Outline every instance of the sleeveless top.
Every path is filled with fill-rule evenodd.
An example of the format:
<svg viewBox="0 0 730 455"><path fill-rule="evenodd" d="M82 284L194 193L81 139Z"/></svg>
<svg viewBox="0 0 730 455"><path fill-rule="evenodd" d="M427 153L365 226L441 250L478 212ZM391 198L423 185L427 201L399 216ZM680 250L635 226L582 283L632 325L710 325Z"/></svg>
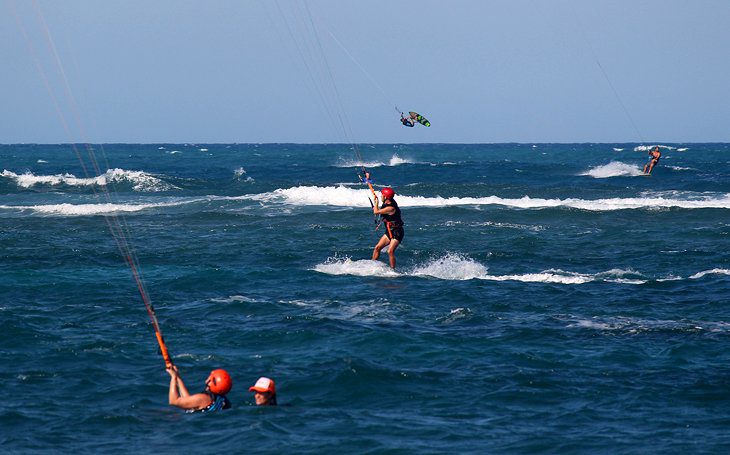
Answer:
<svg viewBox="0 0 730 455"><path fill-rule="evenodd" d="M391 227L403 227L403 222L401 216L401 212L396 202L391 198L389 202L385 202L385 200L381 206L381 209L388 207L393 207L396 211L391 215L382 214L381 217L386 224Z"/></svg>
<svg viewBox="0 0 730 455"><path fill-rule="evenodd" d="M205 408L198 410L188 410L189 413L201 412L202 413L213 412L225 409L231 408L231 404L225 395L219 395L208 392L204 392L210 397L212 401L210 405Z"/></svg>

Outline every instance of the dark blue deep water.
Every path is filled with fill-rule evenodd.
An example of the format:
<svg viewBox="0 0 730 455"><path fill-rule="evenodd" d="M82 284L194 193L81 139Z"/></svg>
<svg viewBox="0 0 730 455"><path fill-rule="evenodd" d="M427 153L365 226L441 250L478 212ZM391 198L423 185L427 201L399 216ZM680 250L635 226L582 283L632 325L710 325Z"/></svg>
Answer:
<svg viewBox="0 0 730 455"><path fill-rule="evenodd" d="M359 152L378 184L394 186L407 228L396 271L368 259L382 229L376 233L364 186L357 183L355 154L348 145L195 145L191 144L117 145L94 146L103 176L87 179L71 145L0 145L0 381L4 393L0 406L0 447L5 452L132 452L377 453L391 451L405 453L727 453L730 449L730 144L669 144L652 176L639 175L648 155L631 144L362 145ZM124 220L169 347L190 390L198 391L211 368L227 368L234 378L232 411L195 416L167 406L168 379L144 305L107 224L114 220ZM256 408L248 388L262 374L277 381L280 408ZM88 166L85 147L78 149Z"/></svg>

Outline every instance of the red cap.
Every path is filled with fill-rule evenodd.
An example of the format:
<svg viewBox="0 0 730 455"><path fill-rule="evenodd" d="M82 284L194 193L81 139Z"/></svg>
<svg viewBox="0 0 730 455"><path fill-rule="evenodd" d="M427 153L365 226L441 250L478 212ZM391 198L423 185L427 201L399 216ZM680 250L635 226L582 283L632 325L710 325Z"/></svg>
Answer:
<svg viewBox="0 0 730 455"><path fill-rule="evenodd" d="M392 198L395 194L394 190L393 189L389 187L386 187L381 190L382 197L385 198Z"/></svg>
<svg viewBox="0 0 730 455"><path fill-rule="evenodd" d="M265 377L260 377L253 386L249 387L249 391L254 392L266 393L267 392L275 394L275 384L273 380L269 378Z"/></svg>

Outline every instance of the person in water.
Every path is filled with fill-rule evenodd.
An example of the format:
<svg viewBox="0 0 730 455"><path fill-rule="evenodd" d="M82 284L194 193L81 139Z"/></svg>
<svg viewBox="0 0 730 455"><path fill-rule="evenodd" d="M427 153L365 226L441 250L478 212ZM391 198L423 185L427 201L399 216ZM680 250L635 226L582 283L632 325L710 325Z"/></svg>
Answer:
<svg viewBox="0 0 730 455"><path fill-rule="evenodd" d="M401 118L400 120L404 126L410 127L414 127L414 120L410 117L404 117L403 113L401 113Z"/></svg>
<svg viewBox="0 0 730 455"><path fill-rule="evenodd" d="M644 167L643 170L644 174L651 174L654 167L658 162L661 156L661 152L659 151L659 147L656 147L648 152L651 157L650 160Z"/></svg>
<svg viewBox="0 0 730 455"><path fill-rule="evenodd" d="M388 254L391 268L395 269L396 265L395 251L403 239L404 235L403 223L400 209L394 199L395 192L392 188L386 187L381 190L383 201L382 206L378 207L378 200L376 195L373 209L373 213L381 216L382 221L385 225L386 231L374 248L372 256L372 260L378 260L382 248L389 245Z"/></svg>
<svg viewBox="0 0 730 455"><path fill-rule="evenodd" d="M249 388L249 392L254 392L254 398L257 406L277 406L275 382L271 379L266 377L260 377L253 386Z"/></svg>
<svg viewBox="0 0 730 455"><path fill-rule="evenodd" d="M206 387L203 392L190 395L182 379L179 374L177 367L174 365L166 369L171 378L169 388L169 405L184 409L189 412L211 412L224 409L228 409L232 406L226 396L230 391L232 387L232 381L228 373L222 369L213 370L205 382Z"/></svg>

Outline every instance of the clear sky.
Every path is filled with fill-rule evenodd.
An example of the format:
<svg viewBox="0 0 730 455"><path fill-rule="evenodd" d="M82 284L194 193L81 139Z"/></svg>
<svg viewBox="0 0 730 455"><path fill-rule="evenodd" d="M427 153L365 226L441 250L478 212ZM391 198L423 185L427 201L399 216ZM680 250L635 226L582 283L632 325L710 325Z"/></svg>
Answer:
<svg viewBox="0 0 730 455"><path fill-rule="evenodd" d="M234 0L230 1L138 0L0 0L0 143L33 142L381 142L730 142L730 26L729 0L414 0ZM401 127L395 105L405 111L415 110L429 118L433 127ZM59 58L53 55L44 20Z"/></svg>

